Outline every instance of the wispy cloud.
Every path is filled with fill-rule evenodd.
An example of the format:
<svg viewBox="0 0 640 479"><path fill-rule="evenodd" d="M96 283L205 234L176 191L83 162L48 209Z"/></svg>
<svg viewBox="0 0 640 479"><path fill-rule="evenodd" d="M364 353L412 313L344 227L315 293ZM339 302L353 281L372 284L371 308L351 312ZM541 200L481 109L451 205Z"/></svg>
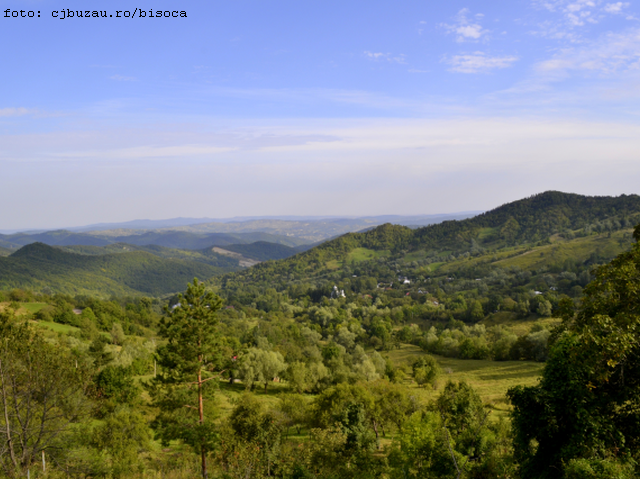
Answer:
<svg viewBox="0 0 640 479"><path fill-rule="evenodd" d="M394 55L390 53L377 52L365 51L364 54L365 57L373 61L385 61L402 64L406 64L406 56L403 54Z"/></svg>
<svg viewBox="0 0 640 479"><path fill-rule="evenodd" d="M593 72L608 74L640 69L640 29L634 29L623 33L609 33L593 41L580 46L563 49L551 58L537 64L535 68L538 73L555 75L562 74L567 74L571 71Z"/></svg>
<svg viewBox="0 0 640 479"><path fill-rule="evenodd" d="M117 74L109 77L111 79L117 81L136 81L138 80L134 77L130 77Z"/></svg>
<svg viewBox="0 0 640 479"><path fill-rule="evenodd" d="M36 113L36 111L21 107L17 108L0 108L0 117L11 117L22 116Z"/></svg>
<svg viewBox="0 0 640 479"><path fill-rule="evenodd" d="M456 35L456 41L460 43L467 42L478 42L489 33L489 30L484 29L479 22L485 16L482 14L471 15L470 9L464 8L454 17L454 24L448 24L444 23L440 25L449 33Z"/></svg>
<svg viewBox="0 0 640 479"><path fill-rule="evenodd" d="M615 3L610 3L605 5L604 7L604 11L611 14L622 14L624 9L629 7L631 3L625 2L617 2Z"/></svg>
<svg viewBox="0 0 640 479"><path fill-rule="evenodd" d="M517 61L519 57L513 56L489 56L482 52L473 52L475 53L457 55L450 57L446 57L443 61L450 65L450 71L461 73L486 73L493 70L507 68Z"/></svg>
<svg viewBox="0 0 640 479"><path fill-rule="evenodd" d="M574 43L582 41L581 28L599 23L604 19L612 15L626 15L627 19L633 19L633 16L626 14L625 10L631 5L627 2L606 3L602 0L533 0L533 5L556 15L553 19L547 20L539 24L536 30L531 33L550 38L566 40Z"/></svg>

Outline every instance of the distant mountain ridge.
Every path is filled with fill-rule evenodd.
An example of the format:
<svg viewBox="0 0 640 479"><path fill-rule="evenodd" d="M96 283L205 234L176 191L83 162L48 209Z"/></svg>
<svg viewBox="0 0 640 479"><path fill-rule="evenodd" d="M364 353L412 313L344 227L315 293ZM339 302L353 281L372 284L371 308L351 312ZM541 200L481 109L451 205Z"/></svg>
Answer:
<svg viewBox="0 0 640 479"><path fill-rule="evenodd" d="M279 235L304 237L310 242L321 241L336 235L360 230L389 222L411 226L427 225L447 220L468 218L481 212L477 211L446 214L404 216L400 215L386 215L359 217L321 216L253 216L218 219L206 218L177 218L162 220L136 220L118 223L100 223L86 226L24 231L4 231L5 236L18 233L34 235L55 231L66 231L76 233L88 233L94 236L111 236L139 234L148 231L162 231L175 230L196 233L234 233L265 232Z"/></svg>
<svg viewBox="0 0 640 479"><path fill-rule="evenodd" d="M26 234L0 235L0 247L14 250L25 245L38 242L54 246L72 246L76 245L93 246L105 246L117 243L125 243L139 246L152 245L181 249L198 250L214 246L222 246L234 244L246 244L263 241L294 247L304 245L309 242L297 238L258 232L250 233L194 233L182 231L152 231L135 234L115 235L111 236L72 232L63 230L32 234Z"/></svg>

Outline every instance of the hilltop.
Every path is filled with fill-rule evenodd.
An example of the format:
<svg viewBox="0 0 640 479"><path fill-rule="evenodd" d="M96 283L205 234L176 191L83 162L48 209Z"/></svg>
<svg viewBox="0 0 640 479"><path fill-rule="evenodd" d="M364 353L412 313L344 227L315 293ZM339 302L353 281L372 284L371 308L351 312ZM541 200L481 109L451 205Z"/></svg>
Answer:
<svg viewBox="0 0 640 479"><path fill-rule="evenodd" d="M504 257L531 254L532 248L544 248L563 258L583 262L596 253L603 257L611 257L623 250L631 240L632 227L640 221L640 195L624 195L617 197L591 197L554 191L550 191L501 206L475 217L459 221L448 221L417 229L387 224L362 233L349 233L285 260L260 264L250 269L229 275L214 281L223 288L239 282L246 286L268 283L282 290L295 283L306 282L314 284L346 278L358 268L377 271L377 276L392 281L399 269L417 276L431 275L441 268L441 273L470 268L480 263L489 268L494 262L496 267L506 265ZM520 261L520 266L527 268L540 262L527 263ZM548 255L544 264L554 262ZM604 236L604 240L595 241L597 235Z"/></svg>

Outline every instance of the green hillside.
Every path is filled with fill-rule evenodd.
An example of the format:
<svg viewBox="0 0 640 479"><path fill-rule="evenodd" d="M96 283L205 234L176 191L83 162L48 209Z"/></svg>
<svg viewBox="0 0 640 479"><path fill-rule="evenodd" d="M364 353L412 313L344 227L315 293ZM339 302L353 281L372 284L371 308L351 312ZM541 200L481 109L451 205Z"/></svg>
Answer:
<svg viewBox="0 0 640 479"><path fill-rule="evenodd" d="M40 243L35 243L26 246L7 257L0 257L0 289L22 288L36 290L46 290L71 294L91 294L103 297L111 295L137 295L141 294L157 296L179 291L193 277L208 278L225 271L221 268L197 262L162 258L144 251L139 251L116 254L86 255L72 253Z"/></svg>
<svg viewBox="0 0 640 479"><path fill-rule="evenodd" d="M547 192L502 206L479 216L461 221L451 221L416 229L387 224L363 233L350 233L284 260L260 264L250 269L214 280L225 290L238 291L239 285L263 287L269 285L282 292L293 285L305 283L312 287L326 288L329 283L361 282L348 278L365 276L376 282L397 282L398 276L408 277L412 285L426 284L427 278L450 275L455 272L458 276L476 279L489 275L492 269L511 269L538 270L549 267L559 272L567 271L564 262L576 263L578 269L588 269L589 265L612 258L631 244L632 227L640 221L640 197L636 195L615 197L591 197L555 192ZM347 289L362 290L351 285Z"/></svg>
<svg viewBox="0 0 640 479"><path fill-rule="evenodd" d="M210 248L199 250L187 250L151 245L140 246L123 243L117 243L101 247L77 245L60 247L64 250L77 254L94 255L114 254L125 253L135 251L144 251L163 258L198 262L214 266L225 272L236 271L241 269L236 259L213 252Z"/></svg>
<svg viewBox="0 0 640 479"><path fill-rule="evenodd" d="M108 473L122 471L116 459L122 450L120 435L114 444L100 441L131 423L142 439L128 444L130 467L118 477L132 477L145 466L176 478L197 477L198 470L182 468L197 459L182 436L174 436L174 418L196 426L204 416L223 439L210 456L212 477L228 477L229 464L259 472L259 477L355 477L353 464L378 471L374 477L405 477L427 452L440 454L437 464L449 464L448 472L437 477L519 477L515 468L519 434L543 423L546 432L581 424L575 431L579 445L592 419L609 418L598 409L604 396L633 441L638 430L623 410L628 404L636 415L638 391L637 345L640 256L640 215L636 197L588 198L547 192L491 211L482 218L415 230L388 224L362 233L345 235L296 255L189 285L185 297L142 298L183 289L189 276L208 277L192 268L217 269L203 262L210 252L127 245L51 247L32 243L0 261L0 320L25 320L43 337L33 350L21 332L2 352L2 364L41 365L54 373L32 376L65 379L59 372L70 371L69 383L78 387L77 370L85 367L93 382L82 423L82 442L70 435L64 449L74 451L66 463L83 468L85 459L99 458ZM215 249L245 259L252 254L276 254L277 245L255 243ZM358 460L344 468L335 448L348 451L346 431L354 431L369 444L358 446ZM208 369L191 369L178 377L176 365L199 363L204 356L193 346L203 344L216 351ZM195 384L215 386L215 396L202 395L206 416L183 406L200 404ZM319 453L310 474L280 473L283 463L291 472ZM474 466L461 475L448 460L458 457L467 462L475 454ZM619 474L584 475L582 469L570 477L633 477ZM9 277L37 291L14 289ZM448 429L460 417L472 425ZM104 298L110 292L138 296ZM434 477L432 465L418 477ZM31 375L20 374L19 380L32 384ZM471 449L463 449L467 439L477 441ZM267 446L255 438L274 438ZM403 448L419 455L402 457ZM56 287L70 295L51 294ZM623 250L611 264L599 267ZM223 301L213 295L212 282ZM225 261L211 254L209 261ZM561 400L563 409L551 408Z"/></svg>

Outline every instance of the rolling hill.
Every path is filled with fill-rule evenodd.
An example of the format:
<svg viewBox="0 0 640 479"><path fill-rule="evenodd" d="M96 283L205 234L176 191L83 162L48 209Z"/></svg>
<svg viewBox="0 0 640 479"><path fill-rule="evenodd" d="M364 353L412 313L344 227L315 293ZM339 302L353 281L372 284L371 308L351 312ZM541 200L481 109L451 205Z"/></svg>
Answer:
<svg viewBox="0 0 640 479"><path fill-rule="evenodd" d="M205 280L224 271L224 269L199 262L162 258L144 251L137 251L114 254L92 255L71 253L42 243L35 243L23 247L8 257L0 257L0 289L23 288L39 291L43 290L73 294L90 294L102 297L113 295L144 295L159 296L183 290L185 285L195 277Z"/></svg>
<svg viewBox="0 0 640 479"><path fill-rule="evenodd" d="M172 230L162 231L145 231L115 230L93 233L78 233L65 230L60 230L34 234L20 233L9 235L0 235L0 247L7 249L16 249L28 244L39 242L52 246L106 246L118 243L124 243L139 246L153 245L176 249L200 250L214 246L223 246L235 244L248 244L260 241L295 247L306 245L308 241L297 238L260 232L240 233L196 233Z"/></svg>
<svg viewBox="0 0 640 479"><path fill-rule="evenodd" d="M401 264L416 263L411 271L429 275L442 267L442 274L481 262L487 266L527 252L533 259L532 248L544 248L560 257L584 261L596 254L603 258L615 255L628 246L633 226L640 222L640 195L624 195L617 197L592 197L550 191L504 205L478 216L460 221L449 221L417 229L387 224L362 233L349 233L290 258L274 262L259 264L252 268L216 279L215 282L223 287L228 284L271 284L282 290L294 283L338 280L363 262L385 261L379 276L394 278ZM428 263L428 268L421 268L422 263ZM552 261L550 255L543 263ZM534 262L525 267L540 263Z"/></svg>

